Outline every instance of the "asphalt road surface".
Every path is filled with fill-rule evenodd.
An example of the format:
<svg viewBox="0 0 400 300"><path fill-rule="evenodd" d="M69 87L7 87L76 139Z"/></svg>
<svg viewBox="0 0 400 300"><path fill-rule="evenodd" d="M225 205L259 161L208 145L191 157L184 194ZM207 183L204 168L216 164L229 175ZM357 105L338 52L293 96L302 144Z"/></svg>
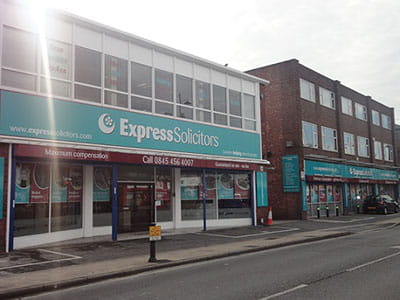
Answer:
<svg viewBox="0 0 400 300"><path fill-rule="evenodd" d="M24 299L165 299L303 299L400 299L400 227L374 227L346 237L265 251L151 272L120 279L115 279L79 287L56 291Z"/></svg>

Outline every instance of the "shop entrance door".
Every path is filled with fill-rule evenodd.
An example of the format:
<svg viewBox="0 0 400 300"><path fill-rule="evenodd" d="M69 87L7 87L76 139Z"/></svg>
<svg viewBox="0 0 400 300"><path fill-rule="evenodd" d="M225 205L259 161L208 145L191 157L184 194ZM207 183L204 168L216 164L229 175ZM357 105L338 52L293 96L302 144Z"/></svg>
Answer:
<svg viewBox="0 0 400 300"><path fill-rule="evenodd" d="M154 185L151 183L118 183L118 200L119 204L118 219L118 233L134 232L147 231L151 220L151 204L153 200L153 193Z"/></svg>

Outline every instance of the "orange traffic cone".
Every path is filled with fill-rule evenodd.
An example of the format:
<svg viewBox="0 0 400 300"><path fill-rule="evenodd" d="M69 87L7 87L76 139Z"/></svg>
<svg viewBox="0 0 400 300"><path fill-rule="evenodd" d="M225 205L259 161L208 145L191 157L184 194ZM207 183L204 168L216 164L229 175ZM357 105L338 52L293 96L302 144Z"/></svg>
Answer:
<svg viewBox="0 0 400 300"><path fill-rule="evenodd" d="M272 213L272 207L270 207L269 210L267 220L267 225L271 225L273 224Z"/></svg>

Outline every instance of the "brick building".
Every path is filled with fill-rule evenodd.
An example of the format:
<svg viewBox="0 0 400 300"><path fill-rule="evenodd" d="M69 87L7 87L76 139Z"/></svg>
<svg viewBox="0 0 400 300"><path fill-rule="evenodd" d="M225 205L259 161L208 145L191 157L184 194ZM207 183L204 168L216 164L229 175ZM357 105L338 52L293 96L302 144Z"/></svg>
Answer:
<svg viewBox="0 0 400 300"><path fill-rule="evenodd" d="M395 124L395 129L394 127L395 133L395 154L397 159L396 161L396 165L399 166L400 166L400 125Z"/></svg>
<svg viewBox="0 0 400 300"><path fill-rule="evenodd" d="M317 215L318 208L324 216L328 208L331 215L339 208L340 214L354 212L368 194L377 193L385 193L398 197L398 175L395 167L394 138L394 109L387 106L344 85L300 64L298 60L294 59L248 71L248 73L270 81L269 85L263 87L261 104L263 147L263 155L271 161L275 169L268 173L269 197L269 205L272 206L275 218L305 218ZM267 213L260 210L259 216Z"/></svg>

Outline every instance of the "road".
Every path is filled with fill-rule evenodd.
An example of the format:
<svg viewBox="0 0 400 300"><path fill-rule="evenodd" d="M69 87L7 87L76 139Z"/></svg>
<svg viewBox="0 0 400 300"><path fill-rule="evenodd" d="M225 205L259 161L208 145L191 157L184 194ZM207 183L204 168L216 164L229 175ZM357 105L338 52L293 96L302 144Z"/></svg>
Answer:
<svg viewBox="0 0 400 300"><path fill-rule="evenodd" d="M399 226L371 228L346 237L265 251L151 272L120 279L115 279L84 286L44 294L24 299L170 299L353 299L400 299L400 243Z"/></svg>

